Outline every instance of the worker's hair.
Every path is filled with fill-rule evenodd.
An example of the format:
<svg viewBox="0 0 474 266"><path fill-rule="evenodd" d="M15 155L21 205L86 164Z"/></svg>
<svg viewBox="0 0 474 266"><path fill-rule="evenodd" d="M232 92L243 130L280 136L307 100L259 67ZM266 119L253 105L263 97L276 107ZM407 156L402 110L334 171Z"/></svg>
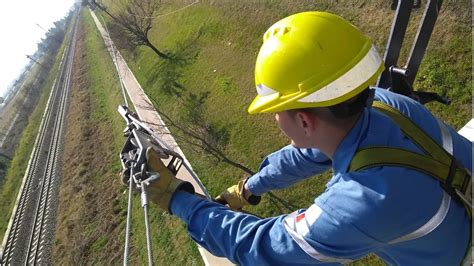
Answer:
<svg viewBox="0 0 474 266"><path fill-rule="evenodd" d="M357 95L348 100L333 106L325 107L306 108L289 110L290 114L294 115L298 112L305 112L314 114L323 120L334 123L343 122L348 119L352 118L362 112L364 108L370 104L372 100L373 94L368 88L363 91Z"/></svg>

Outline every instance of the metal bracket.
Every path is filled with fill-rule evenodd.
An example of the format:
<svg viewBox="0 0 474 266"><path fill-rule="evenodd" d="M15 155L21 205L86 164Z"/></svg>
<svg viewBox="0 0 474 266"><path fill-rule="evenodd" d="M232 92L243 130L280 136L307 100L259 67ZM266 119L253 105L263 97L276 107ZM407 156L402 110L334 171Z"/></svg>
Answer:
<svg viewBox="0 0 474 266"><path fill-rule="evenodd" d="M397 63L399 58L400 52L410 17L412 9L421 6L421 0L394 0L392 3L392 10L396 5L396 11L392 26L390 35L384 56L385 70L381 75L377 83L378 87L389 89L392 91L411 97L424 104L431 101L437 101L446 104L450 104L450 100L432 92L422 92L414 91L412 86L415 79L432 33L442 4L442 0L428 0L409 56L405 67L398 67Z"/></svg>

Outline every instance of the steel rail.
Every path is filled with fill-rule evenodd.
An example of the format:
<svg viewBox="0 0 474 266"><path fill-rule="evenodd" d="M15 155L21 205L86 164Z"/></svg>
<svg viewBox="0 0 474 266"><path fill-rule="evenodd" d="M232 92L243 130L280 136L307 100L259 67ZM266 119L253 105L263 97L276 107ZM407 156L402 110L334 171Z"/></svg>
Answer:
<svg viewBox="0 0 474 266"><path fill-rule="evenodd" d="M45 242L50 234L51 228L48 228L50 216L50 208L57 178L56 171L57 167L58 155L62 145L62 139L63 125L65 117L71 75L73 58L74 54L75 42L77 27L74 28L74 33L71 40L69 54L68 54L66 67L63 71L62 87L58 109L58 113L55 118L53 130L52 143L49 149L47 160L47 166L44 172L44 179L41 186L40 199L37 204L34 224L30 240L27 256L27 264L33 264L42 263L43 256L43 249Z"/></svg>
<svg viewBox="0 0 474 266"><path fill-rule="evenodd" d="M17 207L13 212L13 218L10 222L10 229L7 233L6 242L2 245L5 247L0 264L9 264L11 261L19 234L23 221L27 204L26 204L29 200L29 196L32 189L33 178L36 174L38 169L38 163L42 145L44 145L46 133L48 129L46 126L52 114L52 99L56 99L57 95L56 83L58 79L57 76L53 83L53 88L48 99L46 109L43 115L39 130L34 145L31 157L25 172L24 185L20 191L17 203L18 201ZM66 50L62 58L59 69L61 68Z"/></svg>
<svg viewBox="0 0 474 266"><path fill-rule="evenodd" d="M62 148L61 143L61 138L64 130L62 125L65 118L72 68L72 61L74 54L77 26L77 12L74 20L70 38L61 59L57 76L54 81L52 89L40 125L33 149L17 199L3 243L4 250L0 256L0 265L40 263L43 254L42 249L45 242L46 231L43 225L47 225L50 218L50 211L48 207L54 198L52 191L55 187L57 181L56 174L56 162ZM43 196L37 202L35 221L32 229L30 223L32 208L32 201L37 195L36 191L40 184ZM38 231L35 225L39 225L39 233L31 233L29 251L20 250L26 248L20 243L25 241L25 232L31 231L32 232ZM41 171L45 164L42 164L45 149L48 153L47 164L45 171ZM51 131L49 125L54 122L53 138L50 135ZM42 172L47 174L42 181L43 176L37 176ZM36 255L31 257L32 249ZM41 219L41 216L43 220L39 222L36 218ZM47 150L48 145L53 145ZM22 255L26 253L26 258ZM56 103L59 99L60 103ZM34 245L30 245L33 241ZM35 238L36 235L40 236Z"/></svg>

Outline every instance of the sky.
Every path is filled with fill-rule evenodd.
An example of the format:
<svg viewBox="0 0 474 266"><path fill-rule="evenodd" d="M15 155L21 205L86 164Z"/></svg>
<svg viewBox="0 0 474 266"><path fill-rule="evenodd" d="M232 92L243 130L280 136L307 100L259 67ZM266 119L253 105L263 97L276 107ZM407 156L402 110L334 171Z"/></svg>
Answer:
<svg viewBox="0 0 474 266"><path fill-rule="evenodd" d="M73 5L75 0L15 0L11 1L3 1L0 13L0 96L4 95L9 84L20 75L23 68L30 60L26 58L26 54L31 55L37 50L37 44L45 35L45 31L38 26L38 25L47 30L52 27L54 22L64 17Z"/></svg>

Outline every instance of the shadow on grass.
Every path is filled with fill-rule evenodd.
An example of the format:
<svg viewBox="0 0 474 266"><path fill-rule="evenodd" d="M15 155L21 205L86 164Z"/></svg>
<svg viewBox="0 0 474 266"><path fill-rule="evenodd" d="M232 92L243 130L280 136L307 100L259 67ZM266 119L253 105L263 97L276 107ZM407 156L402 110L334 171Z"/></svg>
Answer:
<svg viewBox="0 0 474 266"><path fill-rule="evenodd" d="M148 72L146 86L151 87L158 87L166 94L170 96L181 96L187 89L180 81L184 68L194 63L199 54L199 48L197 44L202 34L202 30L199 30L196 34L184 40L176 45L176 52L171 54L171 59L167 60L158 60Z"/></svg>

